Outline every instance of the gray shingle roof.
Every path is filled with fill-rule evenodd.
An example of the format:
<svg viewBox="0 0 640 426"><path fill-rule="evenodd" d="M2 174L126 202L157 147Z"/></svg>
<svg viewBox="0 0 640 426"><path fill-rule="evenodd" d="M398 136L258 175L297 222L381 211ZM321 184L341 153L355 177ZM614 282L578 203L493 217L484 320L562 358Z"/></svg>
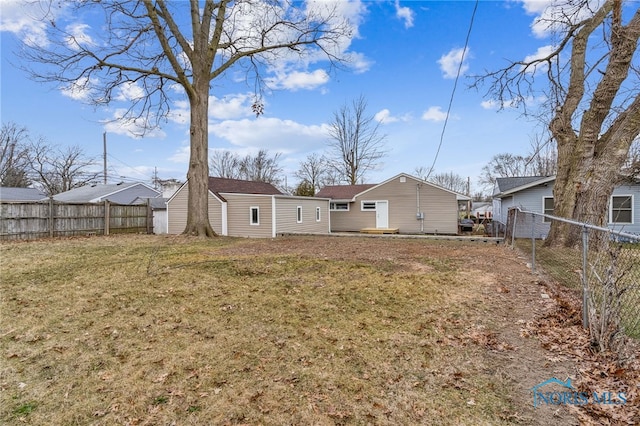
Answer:
<svg viewBox="0 0 640 426"><path fill-rule="evenodd" d="M253 194L276 195L283 194L270 183L225 178L215 177L209 177L208 188L215 193L232 193Z"/></svg>
<svg viewBox="0 0 640 426"><path fill-rule="evenodd" d="M378 185L376 184L359 184L357 185L336 185L324 187L314 196L322 198L328 198L336 200L350 200L358 194Z"/></svg>
<svg viewBox="0 0 640 426"><path fill-rule="evenodd" d="M35 188L27 188L5 187L0 187L0 200L5 201L38 201L47 198L47 195L41 191Z"/></svg>
<svg viewBox="0 0 640 426"><path fill-rule="evenodd" d="M532 183L539 180L546 179L548 176L527 176L525 177L512 177L496 178L496 187L495 194L505 192L518 187Z"/></svg>
<svg viewBox="0 0 640 426"><path fill-rule="evenodd" d="M114 201L124 204L130 204L140 197L145 196L149 198L159 196L160 193L138 182L129 183L88 185L73 189L53 196L55 201L66 202L96 202L106 200Z"/></svg>

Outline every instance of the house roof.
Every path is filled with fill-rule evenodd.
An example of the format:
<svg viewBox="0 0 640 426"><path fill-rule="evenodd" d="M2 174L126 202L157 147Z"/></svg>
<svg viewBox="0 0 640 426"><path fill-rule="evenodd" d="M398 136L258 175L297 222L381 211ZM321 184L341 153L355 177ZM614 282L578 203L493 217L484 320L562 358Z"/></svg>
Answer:
<svg viewBox="0 0 640 426"><path fill-rule="evenodd" d="M65 202L96 202L107 199L111 196L125 190L138 186L146 187L148 189L154 191L154 190L139 182L134 182L132 183L102 184L88 185L73 189L53 196L54 200Z"/></svg>
<svg viewBox="0 0 640 426"><path fill-rule="evenodd" d="M46 194L35 188L28 188L6 187L0 187L0 200L5 201L38 201L47 198Z"/></svg>
<svg viewBox="0 0 640 426"><path fill-rule="evenodd" d="M278 195L282 193L270 183L233 179L214 177L209 177L208 187L210 191L217 194L224 193L262 194L265 195Z"/></svg>
<svg viewBox="0 0 640 426"><path fill-rule="evenodd" d="M400 177L406 177L414 180L422 184L426 184L456 195L456 199L459 201L466 201L472 199L466 195L460 194L435 184L410 175L405 173L401 173L388 179L381 183L377 184L344 185L328 186L321 189L316 195L316 197L320 197L329 198L335 200L353 200L356 196L368 191L376 187L381 186Z"/></svg>
<svg viewBox="0 0 640 426"><path fill-rule="evenodd" d="M519 188L540 181L550 178L549 176L525 176L523 177L510 177L496 178L496 187L494 191L494 196L508 192L514 192L513 189ZM551 176L552 180L556 178Z"/></svg>
<svg viewBox="0 0 640 426"><path fill-rule="evenodd" d="M314 197L327 198L337 200L351 200L357 195L373 187L377 186L377 184L359 184L355 185L335 185L323 187Z"/></svg>

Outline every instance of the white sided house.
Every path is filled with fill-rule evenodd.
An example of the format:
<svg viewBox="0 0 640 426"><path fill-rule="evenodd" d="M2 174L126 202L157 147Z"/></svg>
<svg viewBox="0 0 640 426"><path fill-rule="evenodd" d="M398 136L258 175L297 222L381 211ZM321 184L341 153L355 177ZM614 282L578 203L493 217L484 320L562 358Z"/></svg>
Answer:
<svg viewBox="0 0 640 426"><path fill-rule="evenodd" d="M553 189L555 181L555 175L545 177L514 177L497 179L493 197L493 220L504 225L507 221L509 209L514 208L532 212L553 215L554 206ZM612 230L635 234L640 234L640 182L629 182L615 187L608 204L605 226ZM534 228L534 238L546 238L550 227L550 220L544 217ZM516 237L530 238L532 234L532 225L516 224Z"/></svg>
<svg viewBox="0 0 640 426"><path fill-rule="evenodd" d="M410 175L402 173L379 184L326 186L318 192L317 197L330 198L331 232L366 232L385 231L409 234L458 234L458 203L469 198Z"/></svg>
<svg viewBox="0 0 640 426"><path fill-rule="evenodd" d="M240 237L272 238L284 234L326 234L330 233L329 200L320 198L293 196L283 194L269 183L214 177L210 177L208 182L209 196L208 200L209 222L218 235ZM180 234L186 228L188 196L188 184L184 184L167 202L168 222L168 234Z"/></svg>

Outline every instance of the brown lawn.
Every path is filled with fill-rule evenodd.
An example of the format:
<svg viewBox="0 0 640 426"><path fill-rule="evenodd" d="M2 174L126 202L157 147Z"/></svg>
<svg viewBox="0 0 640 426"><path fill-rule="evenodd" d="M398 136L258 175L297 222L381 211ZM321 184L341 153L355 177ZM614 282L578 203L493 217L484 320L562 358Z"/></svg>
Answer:
<svg viewBox="0 0 640 426"><path fill-rule="evenodd" d="M192 425L265 424L333 425L338 424L406 425L559 424L640 422L637 360L614 366L610 358L591 353L571 291L562 290L539 275L532 275L516 251L494 244L382 237L289 237L267 240L220 238L211 240L160 236L112 236L0 244L0 424ZM534 409L532 387L552 377L568 378L582 390L625 392L626 405L596 406L543 405Z"/></svg>

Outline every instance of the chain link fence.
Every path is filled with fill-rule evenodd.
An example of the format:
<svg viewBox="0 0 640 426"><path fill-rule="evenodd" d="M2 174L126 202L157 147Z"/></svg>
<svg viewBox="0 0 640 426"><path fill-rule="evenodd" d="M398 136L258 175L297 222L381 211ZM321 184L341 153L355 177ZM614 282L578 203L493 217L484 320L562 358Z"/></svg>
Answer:
<svg viewBox="0 0 640 426"><path fill-rule="evenodd" d="M515 208L510 210L506 226L505 243L521 249L530 255L530 262L533 272L539 266L551 277L566 286L581 292L583 305L583 326L589 329L592 340L601 350L614 349L619 337L624 335L640 340L640 235L611 230L544 214L524 211ZM545 242L553 221L562 221L570 233L576 236L577 243L571 247L546 247Z"/></svg>

